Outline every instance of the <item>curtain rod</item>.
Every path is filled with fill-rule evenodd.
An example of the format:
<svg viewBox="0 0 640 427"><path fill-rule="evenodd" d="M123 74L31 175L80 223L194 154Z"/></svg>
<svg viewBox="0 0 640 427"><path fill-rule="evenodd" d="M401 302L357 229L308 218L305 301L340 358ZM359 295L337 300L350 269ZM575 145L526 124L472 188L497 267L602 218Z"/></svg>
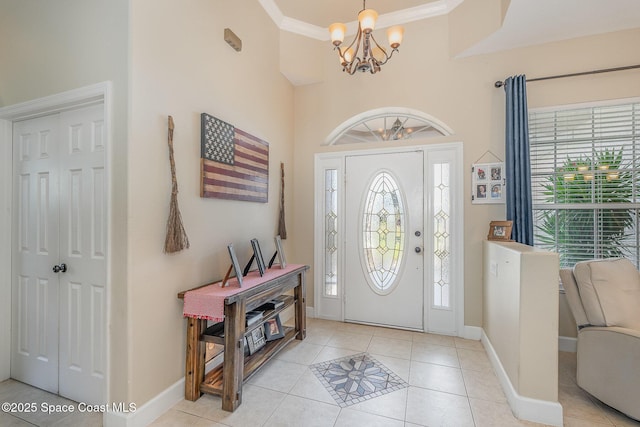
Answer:
<svg viewBox="0 0 640 427"><path fill-rule="evenodd" d="M595 70L591 71L574 73L559 75L549 76L531 79L526 80L527 83L537 81L554 79L587 75L604 73L617 71L621 71L640 68L640 64L633 65L613 68ZM504 86L504 81L496 81L494 85L497 88Z"/></svg>

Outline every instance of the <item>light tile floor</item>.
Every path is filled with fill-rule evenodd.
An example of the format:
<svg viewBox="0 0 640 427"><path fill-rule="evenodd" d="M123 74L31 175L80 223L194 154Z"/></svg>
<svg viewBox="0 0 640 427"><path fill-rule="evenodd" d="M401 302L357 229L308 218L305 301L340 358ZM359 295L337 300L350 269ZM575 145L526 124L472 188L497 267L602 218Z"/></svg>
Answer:
<svg viewBox="0 0 640 427"><path fill-rule="evenodd" d="M538 424L516 420L511 412L481 343L452 337L402 331L314 319L308 319L308 335L305 341L292 343L250 379L243 389L243 404L233 413L222 411L220 397L205 395L195 402L181 401L151 424L155 427L174 426L251 426L405 427L422 426L534 426ZM409 387L341 409L310 369L309 365L363 352L367 352L408 383ZM577 387L575 380L576 357L574 353L559 353L559 399L564 411L564 425L569 427L640 426L640 422L632 420L596 400ZM101 426L101 416L94 414L86 416L57 414L48 416L41 413L12 415L0 412L0 426ZM66 399L41 391L12 380L0 383L0 401L68 403Z"/></svg>

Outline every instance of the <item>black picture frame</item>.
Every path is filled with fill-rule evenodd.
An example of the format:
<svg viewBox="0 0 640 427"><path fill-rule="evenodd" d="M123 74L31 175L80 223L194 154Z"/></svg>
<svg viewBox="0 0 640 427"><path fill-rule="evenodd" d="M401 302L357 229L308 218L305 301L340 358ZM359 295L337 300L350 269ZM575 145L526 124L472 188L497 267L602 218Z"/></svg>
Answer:
<svg viewBox="0 0 640 427"><path fill-rule="evenodd" d="M270 260L268 268L272 268L272 266L275 260L276 256L278 257L279 261L280 268L282 269L286 268L286 258L282 246L282 241L280 235L276 235L274 239L276 248L276 251Z"/></svg>
<svg viewBox="0 0 640 427"><path fill-rule="evenodd" d="M267 342L282 338L285 336L284 330L279 315L276 316L276 317L269 320L263 324L265 337Z"/></svg>
<svg viewBox="0 0 640 427"><path fill-rule="evenodd" d="M260 247L258 240L254 238L251 241L253 252L256 262L260 276L263 276L265 272L266 268L266 267L262 253Z"/></svg>
<svg viewBox="0 0 640 427"><path fill-rule="evenodd" d="M239 287L242 287L242 281L243 275L240 268L239 263L232 244L227 245L228 251L231 261L231 265L228 270L220 285L222 287L226 287L229 283L230 275L233 268L235 272Z"/></svg>

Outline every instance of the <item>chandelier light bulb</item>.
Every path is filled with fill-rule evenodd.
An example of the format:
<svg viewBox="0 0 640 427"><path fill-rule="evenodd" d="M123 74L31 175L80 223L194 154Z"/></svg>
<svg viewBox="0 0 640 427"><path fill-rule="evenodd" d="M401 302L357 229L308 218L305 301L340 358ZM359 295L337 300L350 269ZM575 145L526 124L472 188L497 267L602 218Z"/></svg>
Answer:
<svg viewBox="0 0 640 427"><path fill-rule="evenodd" d="M346 32L346 25L342 23L334 23L329 26L329 31L331 36L331 40L334 46L339 46L344 40Z"/></svg>
<svg viewBox="0 0 640 427"><path fill-rule="evenodd" d="M365 34L369 34L374 30L376 22L378 17L378 13L372 9L365 9L360 12L358 16L358 20L360 25L360 27Z"/></svg>
<svg viewBox="0 0 640 427"><path fill-rule="evenodd" d="M397 49L401 44L403 39L404 29L402 26L393 26L387 30L387 35L389 43L392 49Z"/></svg>
<svg viewBox="0 0 640 427"><path fill-rule="evenodd" d="M353 56L354 52L352 48L347 48L347 49L343 51L343 57L345 62L347 63L351 63L353 60Z"/></svg>

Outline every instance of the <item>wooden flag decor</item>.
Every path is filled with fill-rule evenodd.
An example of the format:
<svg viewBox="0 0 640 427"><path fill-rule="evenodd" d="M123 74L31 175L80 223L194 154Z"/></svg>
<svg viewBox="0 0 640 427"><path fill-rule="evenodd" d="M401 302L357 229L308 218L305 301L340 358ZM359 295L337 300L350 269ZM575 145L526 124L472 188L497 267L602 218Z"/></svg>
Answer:
<svg viewBox="0 0 640 427"><path fill-rule="evenodd" d="M269 144L264 141L234 127L234 126L202 112L201 119L201 197L210 198L219 198L267 203L268 197Z"/></svg>

